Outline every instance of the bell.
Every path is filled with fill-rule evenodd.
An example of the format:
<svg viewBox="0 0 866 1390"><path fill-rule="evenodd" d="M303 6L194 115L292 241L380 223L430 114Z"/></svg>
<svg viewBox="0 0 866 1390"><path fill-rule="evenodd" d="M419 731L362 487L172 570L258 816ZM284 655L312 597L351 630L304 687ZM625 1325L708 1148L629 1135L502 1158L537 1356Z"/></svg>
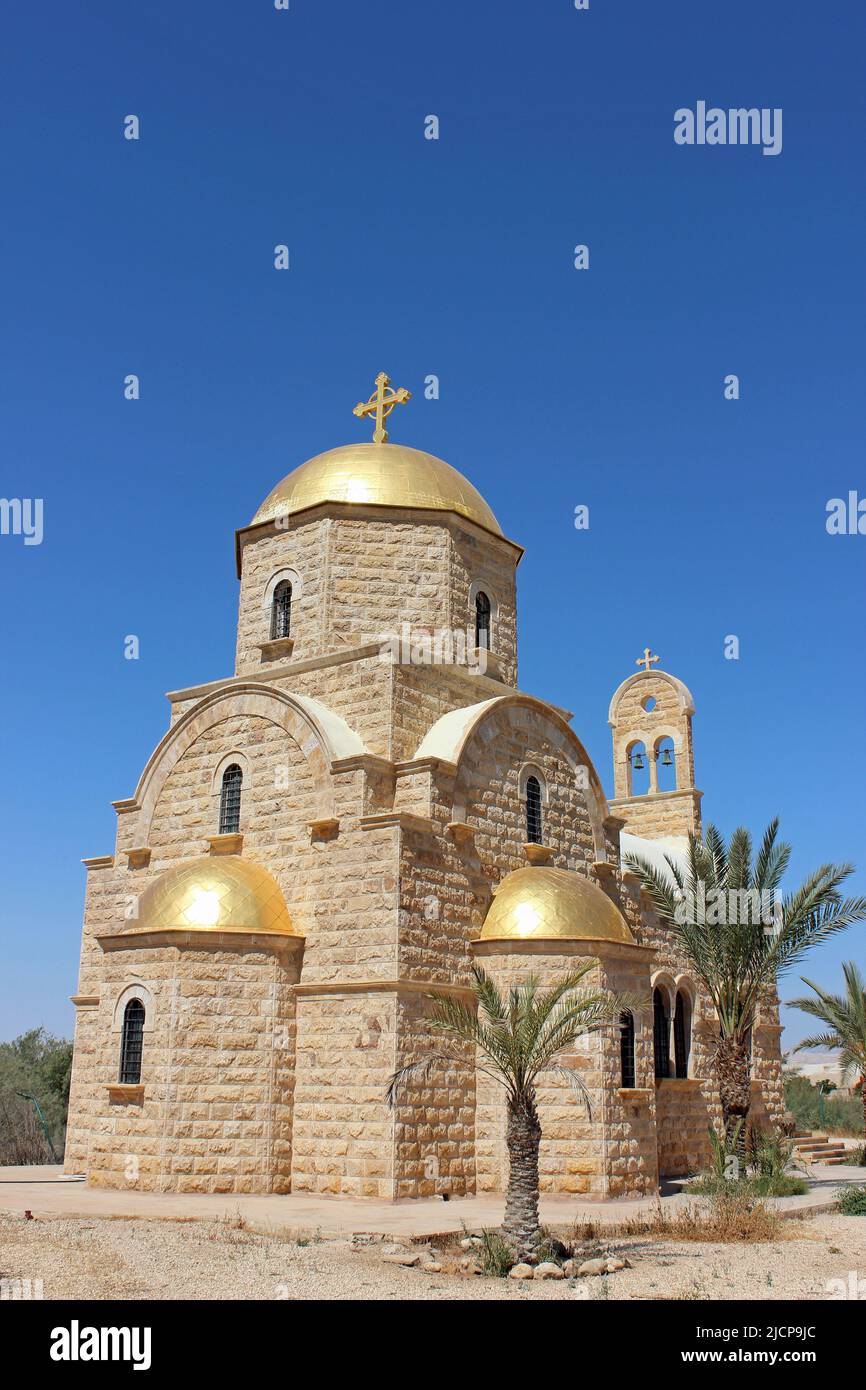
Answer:
<svg viewBox="0 0 866 1390"><path fill-rule="evenodd" d="M664 749L661 761L661 765L665 767L669 767L673 765L672 761L671 750L668 748Z"/></svg>
<svg viewBox="0 0 866 1390"><path fill-rule="evenodd" d="M633 755L633 767L637 770L642 770L644 767L644 754L638 752Z"/></svg>

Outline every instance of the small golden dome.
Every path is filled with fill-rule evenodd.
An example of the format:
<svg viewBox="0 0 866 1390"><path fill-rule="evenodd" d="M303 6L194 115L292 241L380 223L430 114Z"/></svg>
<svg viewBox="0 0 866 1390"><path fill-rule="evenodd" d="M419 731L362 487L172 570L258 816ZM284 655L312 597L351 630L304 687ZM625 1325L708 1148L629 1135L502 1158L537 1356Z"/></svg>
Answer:
<svg viewBox="0 0 866 1390"><path fill-rule="evenodd" d="M286 904L278 884L264 868L234 856L206 856L171 867L146 888L139 899L137 929L141 931L183 930L209 932L254 932L298 936L291 923Z"/></svg>
<svg viewBox="0 0 866 1390"><path fill-rule="evenodd" d="M367 443L356 443L335 448L306 461L283 479L271 492L257 511L251 524L272 520L278 515L292 514L326 501L392 507L418 508L457 513L496 535L503 535L492 511L478 491L453 467L435 456L403 445Z"/></svg>
<svg viewBox="0 0 866 1390"><path fill-rule="evenodd" d="M513 939L517 940L563 938L607 941L635 945L634 938L619 909L600 888L577 872L547 867L526 867L507 874L496 890L481 932L481 940Z"/></svg>

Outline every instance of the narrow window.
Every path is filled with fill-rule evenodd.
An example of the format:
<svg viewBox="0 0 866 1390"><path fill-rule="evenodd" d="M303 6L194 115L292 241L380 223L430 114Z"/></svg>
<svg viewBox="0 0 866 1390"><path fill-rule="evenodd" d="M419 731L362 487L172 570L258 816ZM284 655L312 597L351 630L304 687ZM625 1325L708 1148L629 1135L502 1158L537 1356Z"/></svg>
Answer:
<svg viewBox="0 0 866 1390"><path fill-rule="evenodd" d="M621 1087L625 1089L633 1089L635 1085L635 1034L634 1019L631 1011L624 1011L620 1018Z"/></svg>
<svg viewBox="0 0 866 1390"><path fill-rule="evenodd" d="M475 604L476 611L475 624L475 648L490 650L490 628L491 606L489 597L484 592L480 592L476 595Z"/></svg>
<svg viewBox="0 0 866 1390"><path fill-rule="evenodd" d="M653 996L653 1013L654 1027L653 1031L654 1049L654 1062L655 1078L668 1078L670 1071L669 1040L669 1019L666 1011L664 998L662 992L655 988Z"/></svg>
<svg viewBox="0 0 866 1390"><path fill-rule="evenodd" d="M275 587L272 604L271 625L271 639L285 638L290 635L291 618L292 586L289 581L282 581Z"/></svg>
<svg viewBox="0 0 866 1390"><path fill-rule="evenodd" d="M239 765L231 764L224 772L222 780L219 827L219 834L232 834L239 832L240 822L241 794L243 773Z"/></svg>
<svg viewBox="0 0 866 1390"><path fill-rule="evenodd" d="M540 783L535 776L528 776L526 783L526 815L527 837L528 843L542 844L542 803Z"/></svg>
<svg viewBox="0 0 866 1390"><path fill-rule="evenodd" d="M688 1075L689 1050L687 1028L687 1002L682 991L678 991L676 999L674 1022L674 1036L675 1076L679 1079L685 1079Z"/></svg>
<svg viewBox="0 0 866 1390"><path fill-rule="evenodd" d="M123 1020L121 1040L120 1071L119 1078L120 1084L139 1085L141 1076L145 1008L139 999L132 999L126 1004Z"/></svg>

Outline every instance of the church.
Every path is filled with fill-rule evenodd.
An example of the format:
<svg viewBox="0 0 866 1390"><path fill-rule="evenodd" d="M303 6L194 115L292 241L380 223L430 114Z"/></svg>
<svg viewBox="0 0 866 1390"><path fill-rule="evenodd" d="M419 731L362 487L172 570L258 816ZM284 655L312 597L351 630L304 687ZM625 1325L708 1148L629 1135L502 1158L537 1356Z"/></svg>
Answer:
<svg viewBox="0 0 866 1390"><path fill-rule="evenodd" d="M431 990L468 997L473 961L506 986L531 972L550 982L587 957L595 963L586 983L645 1000L645 1007L570 1049L539 1089L542 1191L599 1198L652 1195L662 1179L696 1171L708 1160L708 1127L721 1120L711 1064L714 1011L626 862L629 852L657 861L682 853L701 823L701 793L695 786L692 695L648 648L612 695L613 797L609 802L568 712L518 687L516 581L522 548L503 533L488 503L462 474L436 456L388 441L387 420L410 397L383 373L354 414L375 420L374 440L332 448L290 471L236 534L239 610L234 674L169 693L170 723L129 797L118 801L115 852L85 860L87 880L65 1168L97 1186L166 1192L309 1193L394 1199L504 1191L507 1179L504 1094L476 1066L471 1052L385 1103L391 1073L435 1047L426 1020ZM778 1009L767 1000L752 1029L753 1119L769 1128L783 1115ZM591 1102L587 1110L562 1072L577 1070Z"/></svg>

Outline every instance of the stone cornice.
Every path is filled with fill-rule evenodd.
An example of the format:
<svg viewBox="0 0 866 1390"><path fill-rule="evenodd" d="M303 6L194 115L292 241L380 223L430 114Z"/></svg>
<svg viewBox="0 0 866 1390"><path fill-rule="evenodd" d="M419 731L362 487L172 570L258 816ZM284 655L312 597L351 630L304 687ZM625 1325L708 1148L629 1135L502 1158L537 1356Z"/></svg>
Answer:
<svg viewBox="0 0 866 1390"><path fill-rule="evenodd" d="M368 773L381 774L392 774L395 766L392 762L383 756L370 753L362 753L343 758L333 760L331 764L331 772L338 773L360 770Z"/></svg>
<svg viewBox="0 0 866 1390"><path fill-rule="evenodd" d="M309 507L289 513L287 526L276 527L274 517L238 528L235 533L235 549L237 576L241 579L243 543L247 538L265 534L268 530L281 532L286 535L300 525L330 516L354 520L361 518L378 519L383 515L392 517L397 524L416 517L421 519L422 524L440 524L465 530L471 535L479 534L515 553L517 565L525 552L519 544L457 512L447 511L443 508L401 507L371 503L342 502L323 500Z"/></svg>
<svg viewBox="0 0 866 1390"><path fill-rule="evenodd" d="M292 950L300 949L304 944L305 937L278 931L246 930L238 928L222 932L211 928L186 929L182 928L151 929L147 928L136 928L121 932L96 933L94 939L103 950L132 949L163 945L204 949L222 949L252 942L274 946L284 946Z"/></svg>
<svg viewBox="0 0 866 1390"><path fill-rule="evenodd" d="M114 854L81 859L81 863L89 870L99 870L112 867L114 866Z"/></svg>
<svg viewBox="0 0 866 1390"><path fill-rule="evenodd" d="M563 955L579 955L596 957L601 960L605 957L618 957L630 960L641 959L650 960L654 953L652 948L624 942L614 942L604 938L538 937L521 939L509 937L489 938L469 940L469 947L474 954Z"/></svg>
<svg viewBox="0 0 866 1390"><path fill-rule="evenodd" d="M474 996L471 987L436 981L422 981L405 978L373 979L354 981L300 982L290 987L297 997L309 997L348 994L389 993L404 993L428 995L436 993L468 998Z"/></svg>
<svg viewBox="0 0 866 1390"><path fill-rule="evenodd" d="M614 798L608 803L611 808L623 806L629 806L688 798L702 798L703 792L693 787L668 791L648 792L642 795Z"/></svg>
<svg viewBox="0 0 866 1390"><path fill-rule="evenodd" d="M416 831L426 833L432 833L434 829L434 824L429 818L410 811L390 811L362 816L359 821L360 829L367 830L396 827L404 831Z"/></svg>
<svg viewBox="0 0 866 1390"><path fill-rule="evenodd" d="M427 771L434 772L442 770L448 774L457 773L457 765L446 760L433 756L400 761L392 765L395 772L398 776L405 776Z"/></svg>
<svg viewBox="0 0 866 1390"><path fill-rule="evenodd" d="M207 695L243 683L270 687L276 681L292 675L345 664L351 661L377 657L381 652L381 641L361 643L362 644L298 661L269 665L266 675L260 672L239 673L194 686L166 692L166 697L172 704L203 698Z"/></svg>

